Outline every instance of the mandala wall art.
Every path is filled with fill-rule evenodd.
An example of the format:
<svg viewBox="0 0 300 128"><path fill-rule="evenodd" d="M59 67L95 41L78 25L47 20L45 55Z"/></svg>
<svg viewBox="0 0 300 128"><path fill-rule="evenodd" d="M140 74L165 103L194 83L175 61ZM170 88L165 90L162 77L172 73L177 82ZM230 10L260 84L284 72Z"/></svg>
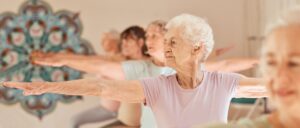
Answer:
<svg viewBox="0 0 300 128"><path fill-rule="evenodd" d="M86 55L94 53L90 44L81 38L82 26L78 13L74 13L70 11L61 11L53 12L51 7L45 1L39 0L27 0L20 6L18 13L6 12L0 14L0 81L23 81L27 82L36 81L64 81L82 78L82 73L78 71L65 67L60 68L44 67L32 65L29 57L32 51L53 52L72 52L78 54L84 54ZM58 102L69 103L81 98L77 96L70 96L54 94L45 94L37 96L23 96L22 91L20 90L0 87L0 103L10 105L20 103L23 109L30 114L34 115L40 119L54 110Z"/></svg>

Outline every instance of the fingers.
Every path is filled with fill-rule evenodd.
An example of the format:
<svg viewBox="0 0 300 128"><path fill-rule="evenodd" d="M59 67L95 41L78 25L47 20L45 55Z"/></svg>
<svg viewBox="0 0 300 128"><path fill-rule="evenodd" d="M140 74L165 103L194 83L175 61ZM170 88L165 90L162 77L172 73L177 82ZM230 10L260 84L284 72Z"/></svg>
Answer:
<svg viewBox="0 0 300 128"><path fill-rule="evenodd" d="M47 58L47 55L44 53L40 51L33 51L30 56L30 59L33 64L39 64L39 62L44 61L44 58Z"/></svg>
<svg viewBox="0 0 300 128"><path fill-rule="evenodd" d="M6 87L13 88L15 88L20 89L24 91L23 93L25 96L32 95L38 95L43 94L39 91L35 91L33 87L32 86L31 87L29 83L25 83L13 82L3 82L2 85Z"/></svg>
<svg viewBox="0 0 300 128"><path fill-rule="evenodd" d="M31 61L33 64L45 66L51 66L58 67L62 66L62 63L61 65L58 59L57 61L55 57L56 53L46 53L35 51L37 52L33 52L31 55Z"/></svg>
<svg viewBox="0 0 300 128"><path fill-rule="evenodd" d="M33 94L29 91L23 91L23 95L26 96L32 95Z"/></svg>
<svg viewBox="0 0 300 128"><path fill-rule="evenodd" d="M48 59L40 58L41 59L36 59L32 62L34 62L34 64L46 66L55 66L55 65L52 61Z"/></svg>
<svg viewBox="0 0 300 128"><path fill-rule="evenodd" d="M35 88L28 83L12 82L2 82L1 84L6 87L13 88L15 88L23 90L23 94L26 96L31 95L40 95L46 92L42 91L44 90L43 86Z"/></svg>
<svg viewBox="0 0 300 128"><path fill-rule="evenodd" d="M13 88L15 88L25 90L31 90L32 89L29 85L28 83L13 82L2 82L2 85L6 87Z"/></svg>
<svg viewBox="0 0 300 128"><path fill-rule="evenodd" d="M40 59L45 58L49 56L50 56L50 54L39 51L33 51L30 55L31 58L34 59Z"/></svg>
<svg viewBox="0 0 300 128"><path fill-rule="evenodd" d="M3 86L11 88L15 88L20 89L24 91L23 93L25 96L32 95L40 95L46 92L45 90L47 89L45 85L44 87L42 83L35 83L37 84L32 83L18 82L1 82L0 85Z"/></svg>
<svg viewBox="0 0 300 128"><path fill-rule="evenodd" d="M51 53L53 52L49 53L45 53L40 51L33 51L30 56L31 58L35 60L36 59L41 59L53 57L56 53Z"/></svg>
<svg viewBox="0 0 300 128"><path fill-rule="evenodd" d="M39 95L44 94L39 92L33 91L23 91L23 95L27 96L34 95Z"/></svg>

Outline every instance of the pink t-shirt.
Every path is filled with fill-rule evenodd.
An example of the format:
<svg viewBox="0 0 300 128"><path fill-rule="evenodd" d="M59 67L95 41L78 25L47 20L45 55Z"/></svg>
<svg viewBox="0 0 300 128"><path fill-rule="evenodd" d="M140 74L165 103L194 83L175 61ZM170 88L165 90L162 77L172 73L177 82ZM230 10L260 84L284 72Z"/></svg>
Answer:
<svg viewBox="0 0 300 128"><path fill-rule="evenodd" d="M211 122L227 122L227 116L230 103L231 100L234 95L240 79L240 75L232 73L208 72L204 71L204 77L202 83L194 89L184 89L180 87L176 79L176 75L162 76L152 78L148 78L141 80L142 85L144 90L146 101L146 105L150 107L154 114L157 124L158 128L188 128L199 124L203 124Z"/></svg>

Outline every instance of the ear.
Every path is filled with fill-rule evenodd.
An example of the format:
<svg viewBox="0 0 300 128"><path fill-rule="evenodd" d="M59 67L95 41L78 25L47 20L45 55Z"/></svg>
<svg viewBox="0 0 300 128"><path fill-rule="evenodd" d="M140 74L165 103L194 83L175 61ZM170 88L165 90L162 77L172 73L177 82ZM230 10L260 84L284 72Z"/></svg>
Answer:
<svg viewBox="0 0 300 128"><path fill-rule="evenodd" d="M207 50L206 52L206 45L205 44L201 42L200 45L194 45L192 53L192 57L193 56L196 58L194 59L198 58L202 61L204 61Z"/></svg>

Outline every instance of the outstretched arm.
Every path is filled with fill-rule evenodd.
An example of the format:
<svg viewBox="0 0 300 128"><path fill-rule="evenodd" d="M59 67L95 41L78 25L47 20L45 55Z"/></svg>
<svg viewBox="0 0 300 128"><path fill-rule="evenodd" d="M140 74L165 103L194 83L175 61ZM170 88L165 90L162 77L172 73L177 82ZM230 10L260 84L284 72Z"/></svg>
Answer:
<svg viewBox="0 0 300 128"><path fill-rule="evenodd" d="M31 56L33 63L40 65L47 66L52 66L56 67L67 66L83 72L95 74L99 74L110 78L119 79L124 79L124 75L122 67L120 62L112 60L106 57L98 55L94 55L90 56L73 54L65 53L33 53Z"/></svg>
<svg viewBox="0 0 300 128"><path fill-rule="evenodd" d="M205 67L208 71L217 71L232 72L236 72L246 70L252 68L257 64L259 63L259 60L254 58L234 58L230 59L227 59L219 61L208 61L204 63Z"/></svg>
<svg viewBox="0 0 300 128"><path fill-rule="evenodd" d="M100 97L118 101L132 103L141 103L145 100L144 94L141 83L138 81L129 81L125 80L119 81L103 79L79 79L81 80L77 80L62 82L33 82L29 83L23 82L3 82L2 84L7 87L13 88L17 88L23 90L25 95L39 95L45 93L54 93L70 95L94 96L100 96Z"/></svg>
<svg viewBox="0 0 300 128"><path fill-rule="evenodd" d="M263 84L263 82L262 78L251 78L243 76L242 76L241 80L240 78L239 86L237 90L236 98L257 98L268 97L267 89L266 88Z"/></svg>
<svg viewBox="0 0 300 128"><path fill-rule="evenodd" d="M213 60L222 55L228 52L234 48L235 46L235 44L232 44L226 47L218 48L212 51L212 52L208 58L208 60Z"/></svg>

